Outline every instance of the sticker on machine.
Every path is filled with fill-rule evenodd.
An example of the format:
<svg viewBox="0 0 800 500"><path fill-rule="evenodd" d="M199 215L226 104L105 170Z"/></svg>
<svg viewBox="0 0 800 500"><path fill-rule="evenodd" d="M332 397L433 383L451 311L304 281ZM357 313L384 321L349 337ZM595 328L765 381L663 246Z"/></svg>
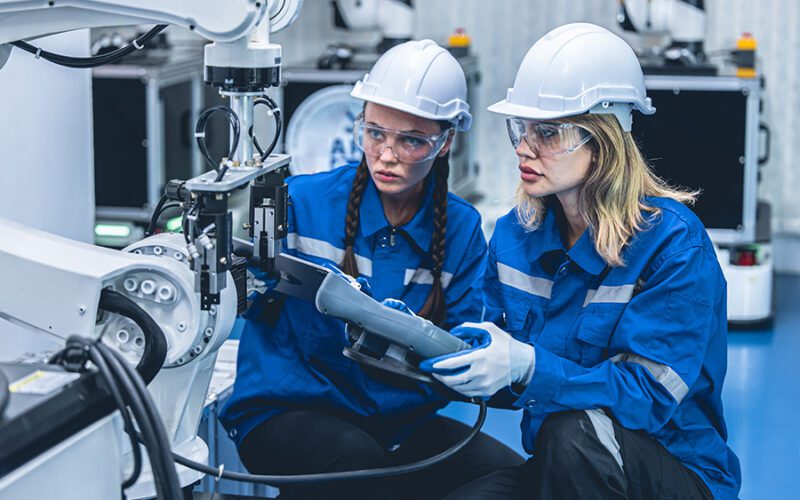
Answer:
<svg viewBox="0 0 800 500"><path fill-rule="evenodd" d="M37 370L9 384L9 392L17 394L42 395L47 395L77 379L81 376L76 373L58 372Z"/></svg>

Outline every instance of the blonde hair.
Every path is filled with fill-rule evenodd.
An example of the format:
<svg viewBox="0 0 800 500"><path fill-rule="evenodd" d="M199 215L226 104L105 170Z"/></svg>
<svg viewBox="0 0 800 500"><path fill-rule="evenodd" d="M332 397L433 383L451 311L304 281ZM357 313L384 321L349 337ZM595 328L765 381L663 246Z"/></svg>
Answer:
<svg viewBox="0 0 800 500"><path fill-rule="evenodd" d="M557 120L563 123L572 123L589 131L594 138L585 146L593 150L593 160L578 196L580 213L592 232L595 248L609 266L621 266L626 265L621 255L626 244L635 233L645 229L645 217L642 213L658 214L661 210L646 203L645 197L649 196L670 198L685 204L693 204L699 192L671 186L654 174L642 155L630 132L624 132L615 116L608 114L585 114ZM538 229L545 215L546 207L544 198L527 196L520 184L516 192L517 214L522 224L530 231Z"/></svg>

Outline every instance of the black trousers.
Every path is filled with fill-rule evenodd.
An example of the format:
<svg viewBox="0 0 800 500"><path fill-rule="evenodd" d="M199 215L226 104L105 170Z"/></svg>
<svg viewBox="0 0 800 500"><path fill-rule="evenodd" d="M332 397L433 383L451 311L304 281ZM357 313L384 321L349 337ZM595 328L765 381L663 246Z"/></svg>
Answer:
<svg viewBox="0 0 800 500"><path fill-rule="evenodd" d="M250 472L258 474L290 474L324 472L364 469L409 463L431 457L445 450L465 436L470 427L453 420L437 416L412 433L397 449L389 452L373 425L313 411L291 411L270 419L247 434L239 448L240 459ZM481 433L461 451L441 464L425 470L406 475L366 481L358 480L281 487L281 498L414 499L441 498L472 480L498 470L523 464L524 459L500 442Z"/></svg>
<svg viewBox="0 0 800 500"><path fill-rule="evenodd" d="M619 499L642 500L659 499L714 500L712 495L703 481L692 471L685 467L658 442L643 432L625 429L612 419L614 437L618 444L623 466L621 467L607 447L601 441L587 413L583 411L570 411L551 415L545 420L537 436L535 456L522 465L493 472L464 486L450 495L447 499L534 499L539 500L562 499Z"/></svg>

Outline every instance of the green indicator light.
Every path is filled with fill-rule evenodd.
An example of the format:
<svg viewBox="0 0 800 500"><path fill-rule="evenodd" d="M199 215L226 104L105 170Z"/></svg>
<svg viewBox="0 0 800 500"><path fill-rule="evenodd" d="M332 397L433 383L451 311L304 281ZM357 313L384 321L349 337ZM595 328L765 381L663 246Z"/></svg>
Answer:
<svg viewBox="0 0 800 500"><path fill-rule="evenodd" d="M178 231L182 229L182 216L179 216L172 218L167 221L165 226L166 230L170 232L174 232Z"/></svg>
<svg viewBox="0 0 800 500"><path fill-rule="evenodd" d="M130 236L131 232L131 228L127 225L105 224L96 224L95 229L95 235L102 237L126 237Z"/></svg>

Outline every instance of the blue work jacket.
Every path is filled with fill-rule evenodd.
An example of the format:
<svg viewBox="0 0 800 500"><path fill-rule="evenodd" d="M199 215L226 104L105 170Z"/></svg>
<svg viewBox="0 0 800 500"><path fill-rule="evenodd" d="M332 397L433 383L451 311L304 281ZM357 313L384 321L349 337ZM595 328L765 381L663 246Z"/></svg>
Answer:
<svg viewBox="0 0 800 500"><path fill-rule="evenodd" d="M294 409L313 410L376 420L376 427L386 430L387 445L396 443L410 430L448 402L425 384L413 382L404 387L385 382L342 354L342 349L348 344L343 322L321 315L311 302L287 297L278 313L275 306L283 300L276 292L260 297L246 314L238 355L237 375L232 396L223 408L221 421L237 444L253 428L279 413ZM423 203L411 221L395 229L387 222L377 189L370 178L364 194L360 210L360 225L354 247L359 271L370 283L373 297L377 299L394 298L402 300L414 311L419 311L425 303L432 285L430 248L433 230L432 174L426 181ZM288 253L319 264L339 264L344 254L344 230L347 201L356 170L353 164L324 173L294 176L287 180L290 196ZM466 321L480 320L483 309L481 288L485 267L487 247L478 212L464 200L450 194L448 198L445 253L442 278L447 306L446 327L450 328Z"/></svg>
<svg viewBox="0 0 800 500"><path fill-rule="evenodd" d="M717 499L737 498L740 482L739 461L726 443L727 433L722 411L721 392L726 369L727 324L726 315L726 284L711 242L699 219L686 207L672 199L648 198L645 202L660 209L660 215L647 214L647 227L635 235L623 251L624 267L608 267L593 245L591 229L587 230L570 250L564 248L559 228L560 206L551 200L540 228L527 232L514 211L499 219L490 242L485 289L487 319L496 323L518 339L535 347L535 368L531 382L520 394L508 389L505 397L512 395L513 406L524 408L522 427L524 449L533 454L537 432L546 415L567 410L606 409L624 428L646 431L689 468L699 474Z"/></svg>

